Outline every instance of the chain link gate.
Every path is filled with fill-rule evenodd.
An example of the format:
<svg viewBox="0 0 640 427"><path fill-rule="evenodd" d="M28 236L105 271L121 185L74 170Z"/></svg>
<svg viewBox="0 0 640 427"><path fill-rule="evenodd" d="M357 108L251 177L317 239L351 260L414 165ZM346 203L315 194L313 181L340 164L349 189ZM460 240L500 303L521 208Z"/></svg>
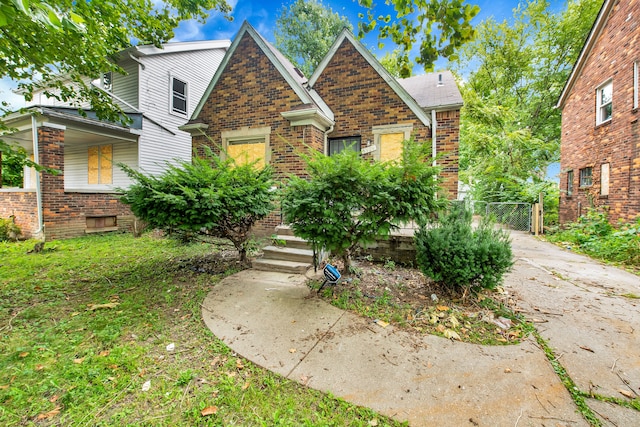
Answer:
<svg viewBox="0 0 640 427"><path fill-rule="evenodd" d="M497 222L511 229L525 231L531 231L531 204L527 203L505 202L489 202L486 206L486 215L493 219Z"/></svg>

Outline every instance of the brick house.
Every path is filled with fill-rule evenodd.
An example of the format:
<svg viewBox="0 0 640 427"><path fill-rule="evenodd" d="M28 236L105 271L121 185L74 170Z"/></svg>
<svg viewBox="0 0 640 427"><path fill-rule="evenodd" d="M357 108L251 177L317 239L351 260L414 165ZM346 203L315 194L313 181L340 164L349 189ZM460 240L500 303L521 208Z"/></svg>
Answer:
<svg viewBox="0 0 640 427"><path fill-rule="evenodd" d="M561 223L573 222L590 207L596 207L608 211L610 221L614 223L618 220L631 221L640 214L640 145L638 121L638 103L640 52L640 3L627 0L606 0L603 5L578 59L559 99L558 106L562 111L560 198L559 218Z"/></svg>
<svg viewBox="0 0 640 427"><path fill-rule="evenodd" d="M99 81L90 83L107 92L132 120L128 126L98 120L90 110L82 117L75 108L36 92L32 105L24 112L15 113L4 120L6 124L17 131L1 138L25 148L37 164L61 171L56 175L25 168L22 188L0 188L0 217L14 216L25 237L44 237L48 240L82 235L86 233L130 229L135 221L128 207L120 202L116 188L126 188L131 182L116 163L122 163L151 174L162 173L167 162L191 159L191 136L177 127L190 117L230 44L229 40L199 42L169 43L159 49L153 46L136 46L118 54L118 64L126 71L124 75L108 73Z"/></svg>
<svg viewBox="0 0 640 427"><path fill-rule="evenodd" d="M363 156L378 160L389 160L399 156L402 141L413 136L420 141L435 140L434 154L444 155L440 161L445 186L451 199L457 197L459 120L462 98L451 73L445 72L399 80L392 77L367 49L346 29L341 34L309 80L245 21L240 29L189 122L180 128L193 134L193 150L200 153L205 144L216 152L231 156L242 161L259 159L272 165L278 180L292 173L304 176L305 164L299 154L308 150L315 150L330 155L349 147L362 152ZM279 212L275 212L256 227L256 232L270 233L281 221Z"/></svg>

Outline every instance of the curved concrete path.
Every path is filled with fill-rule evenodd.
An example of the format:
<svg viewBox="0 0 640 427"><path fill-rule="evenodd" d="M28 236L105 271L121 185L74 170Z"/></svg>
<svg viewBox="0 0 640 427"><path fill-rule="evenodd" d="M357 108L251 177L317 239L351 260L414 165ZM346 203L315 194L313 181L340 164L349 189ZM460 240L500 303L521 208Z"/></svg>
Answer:
<svg viewBox="0 0 640 427"><path fill-rule="evenodd" d="M433 336L420 336L389 326L385 328L325 303L305 286L306 276L247 270L226 278L214 287L203 303L203 318L209 328L236 352L257 364L308 386L322 390L416 426L588 426L533 338L517 346L489 347L456 342ZM624 293L640 294L640 279L636 276L598 264L520 233L512 233L516 265L505 281L505 287L517 299L520 309L536 323L580 389L620 397L619 388L640 390L640 342L634 325L640 326L637 301L616 295ZM588 402L608 425L628 426L640 424L640 412L594 401ZM586 274L586 265L594 266L600 276L597 287L582 280L593 281L595 273Z"/></svg>

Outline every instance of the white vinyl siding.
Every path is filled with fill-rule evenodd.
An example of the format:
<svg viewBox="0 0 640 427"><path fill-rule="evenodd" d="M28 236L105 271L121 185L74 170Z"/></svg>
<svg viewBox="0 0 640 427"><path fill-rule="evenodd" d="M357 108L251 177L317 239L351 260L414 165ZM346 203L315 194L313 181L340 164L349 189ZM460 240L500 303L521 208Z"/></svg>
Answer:
<svg viewBox="0 0 640 427"><path fill-rule="evenodd" d="M115 73L113 73L112 83L113 89L112 93L125 102L135 108L138 108L139 100L139 65L132 60L125 60L118 64L126 71L126 75Z"/></svg>
<svg viewBox="0 0 640 427"><path fill-rule="evenodd" d="M67 145L64 149L64 184L65 190L97 190L101 191L112 190L118 187L127 187L131 182L124 172L117 165L117 163L123 163L137 169L137 161L138 155L137 144L132 142L112 142L113 152L112 184L88 184L89 180L88 171L88 145L83 144Z"/></svg>
<svg viewBox="0 0 640 427"><path fill-rule="evenodd" d="M149 120L143 119L143 134L140 139L139 163L142 170L157 175L165 169L164 165L177 159L187 161L191 160L192 152L191 136L186 132L178 130L178 126L184 125L190 117L212 78L225 53L225 49L217 49L147 56L141 58L145 65L144 69L140 69L140 109ZM187 83L187 114L182 116L170 113L170 104L169 95L171 91L170 85L172 75Z"/></svg>

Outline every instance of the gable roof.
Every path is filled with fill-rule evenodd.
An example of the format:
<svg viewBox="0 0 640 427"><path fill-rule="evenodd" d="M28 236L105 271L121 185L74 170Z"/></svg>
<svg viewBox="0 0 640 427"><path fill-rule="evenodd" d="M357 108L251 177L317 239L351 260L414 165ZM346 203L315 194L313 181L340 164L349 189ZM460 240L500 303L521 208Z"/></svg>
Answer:
<svg viewBox="0 0 640 427"><path fill-rule="evenodd" d="M429 110L433 109L442 110L449 110L462 108L463 103L463 99L453 74L449 71L438 72L425 74L397 80L400 84L415 100L421 108Z"/></svg>
<svg viewBox="0 0 640 427"><path fill-rule="evenodd" d="M329 120L333 121L334 117L333 113L320 97L307 90L305 86L307 79L287 58L268 42L246 21L242 25L240 29L208 86L198 104L192 115L191 120L195 120L198 116L208 99L212 91L244 36L247 35L252 38L266 56L279 72L300 99L302 104L309 104L314 107Z"/></svg>
<svg viewBox="0 0 640 427"><path fill-rule="evenodd" d="M342 44L345 40L352 44L355 48L369 64L391 88L405 103L424 125L430 126L431 122L429 117L416 101L405 89L380 63L353 35L348 28L344 28L337 38L327 54L320 63L308 81L308 85L312 88Z"/></svg>
<svg viewBox="0 0 640 427"><path fill-rule="evenodd" d="M565 102L574 85L581 73L593 48L606 25L606 24L616 2L615 0L605 0L601 8L589 34L586 41L576 62L559 98L556 108L563 108Z"/></svg>

